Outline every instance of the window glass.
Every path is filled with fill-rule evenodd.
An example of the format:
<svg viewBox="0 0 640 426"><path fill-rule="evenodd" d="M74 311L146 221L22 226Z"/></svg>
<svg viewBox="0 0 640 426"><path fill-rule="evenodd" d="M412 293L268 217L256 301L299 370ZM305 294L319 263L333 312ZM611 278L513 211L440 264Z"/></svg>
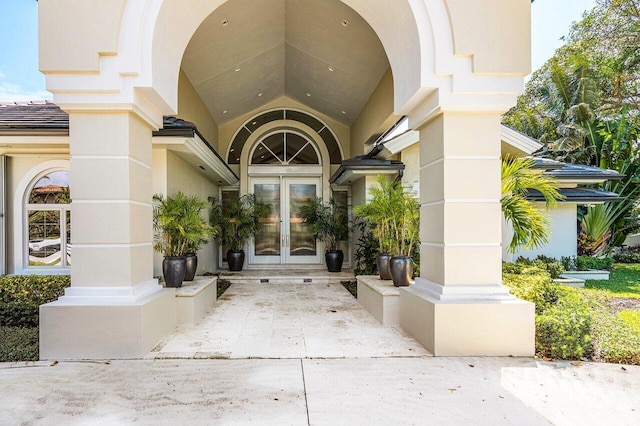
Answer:
<svg viewBox="0 0 640 426"><path fill-rule="evenodd" d="M55 266L62 264L62 255L61 224L60 220L61 210L30 210L27 212L28 220L28 248L29 266Z"/></svg>
<svg viewBox="0 0 640 426"><path fill-rule="evenodd" d="M71 202L70 197L69 185L70 173L69 171L54 171L40 178L33 187L30 194L29 199L29 204L67 204Z"/></svg>
<svg viewBox="0 0 640 426"><path fill-rule="evenodd" d="M34 267L54 267L59 268L71 266L71 232L70 191L69 182L71 173L67 170L57 170L40 177L30 189L25 212L26 222L27 247L25 249L28 259L25 266Z"/></svg>

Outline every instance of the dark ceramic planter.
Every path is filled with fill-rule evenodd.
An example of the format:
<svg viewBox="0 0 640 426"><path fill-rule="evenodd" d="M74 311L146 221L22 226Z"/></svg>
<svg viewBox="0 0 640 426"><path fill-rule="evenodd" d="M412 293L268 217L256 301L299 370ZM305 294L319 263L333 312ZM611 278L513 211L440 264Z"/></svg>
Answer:
<svg viewBox="0 0 640 426"><path fill-rule="evenodd" d="M229 250L227 253L227 260L229 268L229 271L242 271L243 266L245 258L245 252L242 250Z"/></svg>
<svg viewBox="0 0 640 426"><path fill-rule="evenodd" d="M390 271L393 282L396 287L404 286L408 286L411 284L413 272L413 262L410 256L395 256L390 259L389 267L390 265Z"/></svg>
<svg viewBox="0 0 640 426"><path fill-rule="evenodd" d="M184 281L193 281L195 277L197 268L198 259L196 254L192 253L185 254L186 262L186 271Z"/></svg>
<svg viewBox="0 0 640 426"><path fill-rule="evenodd" d="M391 280L392 278L390 271L389 266L391 255L387 253L379 253L376 260L378 270L380 279L385 280Z"/></svg>
<svg viewBox="0 0 640 426"><path fill-rule="evenodd" d="M163 260L163 274L165 282L166 287L181 287L185 277L186 269L186 261L185 257L165 257Z"/></svg>
<svg viewBox="0 0 640 426"><path fill-rule="evenodd" d="M343 266L344 256L342 250L334 250L330 251L326 251L325 256L328 272L341 272L342 264Z"/></svg>

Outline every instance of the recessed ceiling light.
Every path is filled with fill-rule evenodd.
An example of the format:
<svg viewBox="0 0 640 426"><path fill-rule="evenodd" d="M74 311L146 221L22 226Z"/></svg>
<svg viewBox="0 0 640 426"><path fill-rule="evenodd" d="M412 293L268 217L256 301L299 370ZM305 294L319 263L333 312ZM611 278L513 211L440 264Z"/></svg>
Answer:
<svg viewBox="0 0 640 426"><path fill-rule="evenodd" d="M346 114L346 111L344 110L341 111L342 114Z"/></svg>
<svg viewBox="0 0 640 426"><path fill-rule="evenodd" d="M231 147L230 152L234 152L236 150L232 148Z"/></svg>
<svg viewBox="0 0 640 426"><path fill-rule="evenodd" d="M260 94L259 92L257 96L259 97L263 96L263 95L262 91Z"/></svg>
<svg viewBox="0 0 640 426"><path fill-rule="evenodd" d="M237 67L233 70L236 72L240 71L241 68L239 67Z"/></svg>
<svg viewBox="0 0 640 426"><path fill-rule="evenodd" d="M236 161L239 161L239 158L236 158Z"/></svg>
<svg viewBox="0 0 640 426"><path fill-rule="evenodd" d="M225 114L228 112L227 110L223 110L222 113Z"/></svg>
<svg viewBox="0 0 640 426"><path fill-rule="evenodd" d="M349 21L345 19L344 18L341 22L342 25L345 26L345 27L349 25Z"/></svg>
<svg viewBox="0 0 640 426"><path fill-rule="evenodd" d="M262 158L260 159L264 158L264 156L263 154L260 158Z"/></svg>
<svg viewBox="0 0 640 426"><path fill-rule="evenodd" d="M254 121L253 120L252 125L256 125L257 123L258 122Z"/></svg>
<svg viewBox="0 0 640 426"><path fill-rule="evenodd" d="M223 19L221 22L222 26L227 26L229 23L229 19Z"/></svg>
<svg viewBox="0 0 640 426"><path fill-rule="evenodd" d="M335 70L336 69L332 66L329 66L328 69L329 71L334 72Z"/></svg>
<svg viewBox="0 0 640 426"><path fill-rule="evenodd" d="M313 96L309 93L306 93L307 98L308 97L309 97Z"/></svg>

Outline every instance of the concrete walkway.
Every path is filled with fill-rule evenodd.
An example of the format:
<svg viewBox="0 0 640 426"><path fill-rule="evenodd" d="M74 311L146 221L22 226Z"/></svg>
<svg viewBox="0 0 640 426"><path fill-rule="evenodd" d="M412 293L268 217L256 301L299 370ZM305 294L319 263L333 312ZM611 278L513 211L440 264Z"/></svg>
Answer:
<svg viewBox="0 0 640 426"><path fill-rule="evenodd" d="M149 354L148 358L300 358L417 357L430 355L423 347L399 328L384 327L373 318L351 294L339 283L276 284L262 283L232 284L216 303L211 311L200 323L193 327L181 328L169 336Z"/></svg>
<svg viewBox="0 0 640 426"><path fill-rule="evenodd" d="M577 366L566 363L537 362L529 359L499 358L428 358L351 359L327 359L157 360L119 361L108 364L74 362L22 364L0 364L0 424L87 425L207 425L211 424L310 425L534 425L551 423L561 425L637 425L640 417L640 367L587 363Z"/></svg>
<svg viewBox="0 0 640 426"><path fill-rule="evenodd" d="M0 425L212 425L224 424L237 425L537 425L542 424L575 425L638 425L640 417L640 367L589 363L552 363L520 358L435 358L400 330L380 326L340 284L313 284L295 285L233 284L216 304L214 309L200 324L169 336L146 360L102 362L74 362L0 363Z"/></svg>

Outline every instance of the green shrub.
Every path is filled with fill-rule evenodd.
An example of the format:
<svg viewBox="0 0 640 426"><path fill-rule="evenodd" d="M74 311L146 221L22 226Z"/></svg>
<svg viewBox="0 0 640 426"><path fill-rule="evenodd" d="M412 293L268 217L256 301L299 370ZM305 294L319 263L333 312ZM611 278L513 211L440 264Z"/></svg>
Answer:
<svg viewBox="0 0 640 426"><path fill-rule="evenodd" d="M536 314L540 314L557 302L558 298L557 291L557 285L552 283L549 273L534 267L530 267L523 273L519 274L503 273L503 283L510 288L512 294L520 299L535 303Z"/></svg>
<svg viewBox="0 0 640 426"><path fill-rule="evenodd" d="M27 276L10 276L0 277L0 326L21 327L38 327L39 306L57 299L70 284L70 276L42 276L31 275Z"/></svg>
<svg viewBox="0 0 640 426"><path fill-rule="evenodd" d="M592 311L592 336L595 341L594 348L594 359L612 363L619 363L640 365L640 335L633 330L625 321L609 311L608 304L608 298L603 292L595 291L589 291L584 293L585 299Z"/></svg>
<svg viewBox="0 0 640 426"><path fill-rule="evenodd" d="M553 258L548 257L543 255L539 255L538 257L532 260L521 256L516 260L516 264L521 264L529 266L534 266L541 269L548 271L552 279L559 278L561 274L565 271L565 269L561 262Z"/></svg>
<svg viewBox="0 0 640 426"><path fill-rule="evenodd" d="M536 351L542 356L561 359L578 359L591 354L593 345L590 333L591 329L591 315L589 307L574 289L556 286L557 303L551 305L540 314L536 316Z"/></svg>
<svg viewBox="0 0 640 426"><path fill-rule="evenodd" d="M601 258L589 256L577 256L572 257L562 257L561 262L567 271L575 271L598 270L611 270L614 262L614 259L610 257Z"/></svg>
<svg viewBox="0 0 640 426"><path fill-rule="evenodd" d="M509 287L512 294L518 298L535 303L536 319L536 349L539 355L552 358L569 359L581 358L591 353L592 343L590 332L591 319L588 306L576 290L558 285L552 282L549 272L534 266L516 266L504 265L504 269L521 272L519 273L503 273L503 283Z"/></svg>
<svg viewBox="0 0 640 426"><path fill-rule="evenodd" d="M625 310L618 313L618 317L621 319L629 326L640 336L640 310Z"/></svg>
<svg viewBox="0 0 640 426"><path fill-rule="evenodd" d="M636 253L627 251L621 251L621 252L614 254L613 257L614 261L618 263L640 263L640 253Z"/></svg>
<svg viewBox="0 0 640 426"><path fill-rule="evenodd" d="M38 328L28 327L4 327L0 326L0 362L17 361L25 361L38 360Z"/></svg>

